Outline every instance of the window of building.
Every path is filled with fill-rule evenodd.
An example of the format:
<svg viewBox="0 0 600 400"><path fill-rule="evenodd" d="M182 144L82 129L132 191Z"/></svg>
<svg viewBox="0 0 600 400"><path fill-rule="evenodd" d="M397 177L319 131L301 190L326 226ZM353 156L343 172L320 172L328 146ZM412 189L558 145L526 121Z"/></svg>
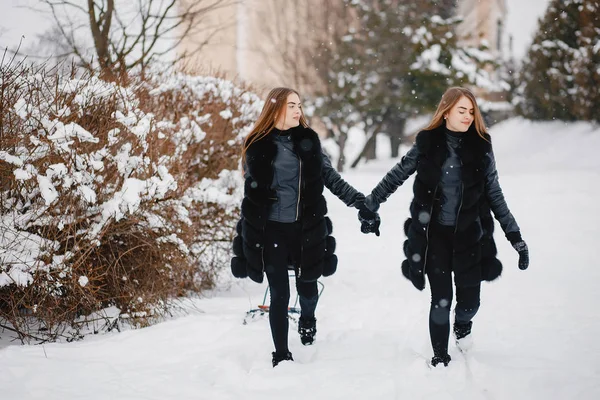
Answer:
<svg viewBox="0 0 600 400"><path fill-rule="evenodd" d="M503 24L501 20L498 20L497 23L497 38L496 42L497 50L498 52L502 52L502 44L503 28Z"/></svg>

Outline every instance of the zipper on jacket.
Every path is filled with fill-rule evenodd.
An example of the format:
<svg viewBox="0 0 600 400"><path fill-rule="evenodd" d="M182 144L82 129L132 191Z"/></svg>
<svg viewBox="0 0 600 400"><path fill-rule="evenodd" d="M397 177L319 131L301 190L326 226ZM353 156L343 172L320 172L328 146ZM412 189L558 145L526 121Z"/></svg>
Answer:
<svg viewBox="0 0 600 400"><path fill-rule="evenodd" d="M464 184L461 176L461 194L460 201L455 220L455 225L454 234L452 239L453 243L452 244L452 263L453 263L455 256L455 239L457 231L459 218L460 213L462 208L464 193ZM463 165L462 160L460 161L461 165L461 170L462 172L462 167Z"/></svg>
<svg viewBox="0 0 600 400"><path fill-rule="evenodd" d="M459 205L457 212L455 221L455 225L454 234L456 234L458 226L458 222L460 213L462 207L464 192L464 185L461 181L461 197Z"/></svg>
<svg viewBox="0 0 600 400"><path fill-rule="evenodd" d="M455 227L454 234L456 234L458 226L458 223L460 212L462 208L464 193L464 185L462 177L461 175L461 193L460 201L456 216L455 223ZM462 168L463 164L461 159L460 161L461 169L461 174L462 176Z"/></svg>
<svg viewBox="0 0 600 400"><path fill-rule="evenodd" d="M429 231L431 222L433 218L433 210L435 202L435 196L436 196L439 185L440 184L437 184L434 190L433 196L433 200L430 208L429 219L429 220L426 227L426 246L424 254L423 266L423 270L422 272L424 277L426 272L427 256L429 244Z"/></svg>
<svg viewBox="0 0 600 400"><path fill-rule="evenodd" d="M302 176L302 162L300 158L298 156L299 166L299 171L298 190L297 201L296 212L296 216L295 221L298 221L299 217L299 213L300 201L301 194Z"/></svg>
<svg viewBox="0 0 600 400"><path fill-rule="evenodd" d="M303 182L302 181L302 161L300 157L298 157L299 163L299 178L298 189L297 210L297 214L296 221L300 220L299 219L299 211L301 194ZM300 259L298 265L298 273L297 277L299 280L302 276L302 270L303 248L303 237L302 233L303 231L301 222L300 233Z"/></svg>

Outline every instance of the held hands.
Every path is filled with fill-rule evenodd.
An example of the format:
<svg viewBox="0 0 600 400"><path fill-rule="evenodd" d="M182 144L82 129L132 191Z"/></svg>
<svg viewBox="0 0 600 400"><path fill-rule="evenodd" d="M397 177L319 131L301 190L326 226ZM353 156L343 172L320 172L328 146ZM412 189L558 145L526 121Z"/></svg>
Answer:
<svg viewBox="0 0 600 400"><path fill-rule="evenodd" d="M361 232L366 234L371 233L375 233L376 236L380 236L379 228L381 223L378 213L372 211L367 208L364 203L359 207L358 218L361 223Z"/></svg>
<svg viewBox="0 0 600 400"><path fill-rule="evenodd" d="M529 265L529 255L528 248L527 244L523 241L521 237L520 232L511 232L506 235L508 239L511 243L512 247L518 252L519 256L518 266L520 270L526 270Z"/></svg>

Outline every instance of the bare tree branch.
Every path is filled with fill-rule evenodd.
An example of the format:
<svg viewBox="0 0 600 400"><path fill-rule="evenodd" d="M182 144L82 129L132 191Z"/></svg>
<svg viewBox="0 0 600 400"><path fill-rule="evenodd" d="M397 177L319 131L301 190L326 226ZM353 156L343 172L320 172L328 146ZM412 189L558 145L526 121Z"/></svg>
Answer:
<svg viewBox="0 0 600 400"><path fill-rule="evenodd" d="M171 53L178 48L185 39L190 40L197 32L205 31L207 38L196 44L198 48L205 46L211 38L229 24L210 26L204 23L204 18L215 11L236 4L239 0L139 0L135 2L115 2L115 0L37 0L42 4L48 7L64 43L80 64L89 70L97 66L108 76L113 76L131 68L138 67L145 68L153 59ZM81 30L85 26L91 38L90 47L84 46L86 35L81 35ZM86 25L81 25L72 19L72 14L81 21L87 20ZM94 61L87 59L90 49L95 54ZM182 60L182 53L173 58L178 61ZM183 54L188 55L190 51Z"/></svg>

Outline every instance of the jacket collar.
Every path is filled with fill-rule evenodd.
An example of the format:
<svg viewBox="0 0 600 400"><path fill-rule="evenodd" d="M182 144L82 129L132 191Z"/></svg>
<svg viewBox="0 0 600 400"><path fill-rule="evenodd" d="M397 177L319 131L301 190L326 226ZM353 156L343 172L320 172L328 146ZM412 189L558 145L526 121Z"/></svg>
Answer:
<svg viewBox="0 0 600 400"><path fill-rule="evenodd" d="M272 182L273 176L273 170L272 165L277 152L277 146L275 142L275 137L282 131L276 130L272 130L267 136L251 145L246 152L246 163L247 171L252 179L257 182L259 186L265 187L269 187ZM320 140L317 133L309 128L299 126L288 130L294 146L294 150L297 155L303 162L303 173L310 175L320 175L322 170L322 161Z"/></svg>
<svg viewBox="0 0 600 400"><path fill-rule="evenodd" d="M428 131L421 131L417 138L417 144L422 152L438 166L441 168L447 157L448 152L446 145L447 137L445 124ZM463 139L461 145L456 151L464 166L474 162L483 158L487 152L491 151L491 138L486 134L487 141L479 136L472 124L468 131L464 133Z"/></svg>

